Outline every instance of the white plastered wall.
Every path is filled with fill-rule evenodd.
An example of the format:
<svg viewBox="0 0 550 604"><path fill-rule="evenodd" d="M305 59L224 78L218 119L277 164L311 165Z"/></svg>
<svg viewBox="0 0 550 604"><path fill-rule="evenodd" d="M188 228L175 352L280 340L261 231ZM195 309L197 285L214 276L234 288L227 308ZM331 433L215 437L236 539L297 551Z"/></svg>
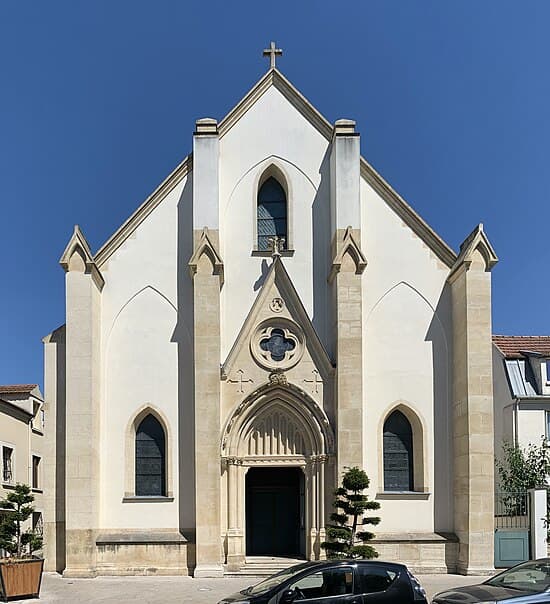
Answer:
<svg viewBox="0 0 550 604"><path fill-rule="evenodd" d="M424 441L420 447L415 446L415 452L423 449L424 479L415 476L415 483L421 483L429 493L420 498L402 497L380 500L382 521L376 530L381 533L452 531L452 435L450 423L450 356L452 348L450 307L445 286L449 270L363 180L361 187L362 209L362 247L369 263L363 277L364 383L364 417L366 470L371 480L370 492L373 497L384 489L382 437L384 418L400 403L415 413L423 427Z"/></svg>
<svg viewBox="0 0 550 604"><path fill-rule="evenodd" d="M546 436L546 411L542 409L525 409L520 407L518 411L517 431L518 433L518 443L520 447L525 448L532 444L536 445L540 445L542 437Z"/></svg>
<svg viewBox="0 0 550 604"><path fill-rule="evenodd" d="M18 483L30 484L30 473L29 469L30 459L30 430L28 424L24 421L2 413L0 416L0 446L6 446L13 448L12 461L13 484ZM0 497L5 497L8 493L2 489L0 480Z"/></svg>
<svg viewBox="0 0 550 604"><path fill-rule="evenodd" d="M176 186L100 269L105 279L105 286L102 293L102 350L101 471L101 495L100 526L104 529L175 528L179 527L177 488L178 464L177 444L178 424L178 345L174 336L177 323L178 293L178 262L181 263L182 233L178 244L178 226L181 200L186 179ZM167 488L175 494L174 502L152 503L123 503L128 462L125 449L126 431L130 422L145 405L153 406L168 423L170 471L172 482ZM188 311L181 309L181 318L184 323ZM190 224L187 237L193 235Z"/></svg>
<svg viewBox="0 0 550 604"><path fill-rule="evenodd" d="M328 163L323 161L329 142L272 86L243 117L220 140L220 235L221 255L225 264L225 282L222 291L222 361L226 357L256 297L262 277L271 261L268 257L255 257L250 254L255 247L254 234L254 222L256 218L257 183L261 173L273 163L282 171L288 181L289 189L291 244L295 251L293 257L284 257L283 262L321 338L325 343L328 336L326 296L326 281L330 259ZM315 295L314 282L319 284Z"/></svg>

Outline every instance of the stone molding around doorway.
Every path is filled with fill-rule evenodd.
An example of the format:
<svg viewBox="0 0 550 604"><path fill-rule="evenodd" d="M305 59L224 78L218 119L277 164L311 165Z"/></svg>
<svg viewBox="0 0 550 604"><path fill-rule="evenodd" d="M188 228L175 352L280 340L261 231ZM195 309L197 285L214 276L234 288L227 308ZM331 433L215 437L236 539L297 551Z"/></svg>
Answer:
<svg viewBox="0 0 550 604"><path fill-rule="evenodd" d="M332 485L334 437L328 418L322 409L302 390L290 384L266 384L254 392L236 407L226 423L221 442L222 480L226 486L227 524L223 531L228 569L239 570L245 565L247 516L246 505L246 474L250 468L300 468L304 476L304 545L303 552L308 559L318 559L324 555L319 545L325 538L326 485Z"/></svg>
<svg viewBox="0 0 550 604"><path fill-rule="evenodd" d="M252 423L268 413L276 405L282 416L286 416L288 420L297 424L306 440L304 442L305 449L298 454L309 456L314 455L333 454L335 440L333 431L326 413L306 392L292 384L267 383L253 392L240 403L236 407L229 416L222 433L220 457L241 457L249 455L248 451L243 450L246 432L250 429ZM265 457L264 453L258 457Z"/></svg>
<svg viewBox="0 0 550 604"><path fill-rule="evenodd" d="M249 456L245 457L235 457L227 456L222 458L222 465L227 466L231 465L252 467L253 466L263 466L265 465L305 467L309 465L321 463L327 463L331 459L331 455L318 455L302 456L304 455L292 456L268 455L270 456L253 457Z"/></svg>

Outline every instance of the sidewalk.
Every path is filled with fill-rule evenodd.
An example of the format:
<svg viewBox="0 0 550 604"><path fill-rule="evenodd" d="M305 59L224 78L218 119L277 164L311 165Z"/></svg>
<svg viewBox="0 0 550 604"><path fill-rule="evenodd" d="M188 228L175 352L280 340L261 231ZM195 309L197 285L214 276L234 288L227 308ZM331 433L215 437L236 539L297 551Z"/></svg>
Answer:
<svg viewBox="0 0 550 604"><path fill-rule="evenodd" d="M121 604L159 604L172 604L186 602L198 604L215 604L223 597L259 581L253 578L194 579L189 577L100 577L93 579L65 579L53 573L44 573L40 599L30 599L15 601L24 604L57 603L64 604L96 604L110 602ZM484 577L466 577L458 575L417 575L430 597L439 591L451 587L481 582Z"/></svg>

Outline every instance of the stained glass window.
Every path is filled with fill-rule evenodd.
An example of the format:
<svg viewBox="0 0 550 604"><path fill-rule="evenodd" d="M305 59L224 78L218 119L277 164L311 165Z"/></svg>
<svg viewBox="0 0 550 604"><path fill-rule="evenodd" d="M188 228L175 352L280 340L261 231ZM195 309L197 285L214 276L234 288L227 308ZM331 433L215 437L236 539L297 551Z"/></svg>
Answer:
<svg viewBox="0 0 550 604"><path fill-rule="evenodd" d="M389 491L414 491L413 468L413 438L411 425L403 413L396 409L387 419L384 424L383 440L384 472L384 490Z"/></svg>
<svg viewBox="0 0 550 604"><path fill-rule="evenodd" d="M286 338L282 329L273 329L269 338L266 338L260 341L260 346L262 350L270 353L272 360L278 362L283 360L287 351L292 351L295 347L295 343L292 339Z"/></svg>
<svg viewBox="0 0 550 604"><path fill-rule="evenodd" d="M270 251L269 238L276 236L281 237L287 240L287 203L285 191L278 181L274 178L270 176L259 189L257 203L257 222L258 250L263 251Z"/></svg>
<svg viewBox="0 0 550 604"><path fill-rule="evenodd" d="M153 415L148 414L139 425L136 433L135 450L135 495L140 496L166 496L165 481L165 438L164 431L160 423Z"/></svg>

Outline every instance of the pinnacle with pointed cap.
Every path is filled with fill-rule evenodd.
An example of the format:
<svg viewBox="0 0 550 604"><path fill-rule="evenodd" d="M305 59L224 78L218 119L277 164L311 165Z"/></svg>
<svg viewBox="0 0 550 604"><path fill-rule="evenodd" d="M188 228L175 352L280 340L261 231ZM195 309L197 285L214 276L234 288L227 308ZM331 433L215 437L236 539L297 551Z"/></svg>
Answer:
<svg viewBox="0 0 550 604"><path fill-rule="evenodd" d="M276 48L276 43L273 41L270 42L270 48L263 50L263 56L270 56L270 69L274 69L276 66L276 56L282 56L283 50L279 48Z"/></svg>

